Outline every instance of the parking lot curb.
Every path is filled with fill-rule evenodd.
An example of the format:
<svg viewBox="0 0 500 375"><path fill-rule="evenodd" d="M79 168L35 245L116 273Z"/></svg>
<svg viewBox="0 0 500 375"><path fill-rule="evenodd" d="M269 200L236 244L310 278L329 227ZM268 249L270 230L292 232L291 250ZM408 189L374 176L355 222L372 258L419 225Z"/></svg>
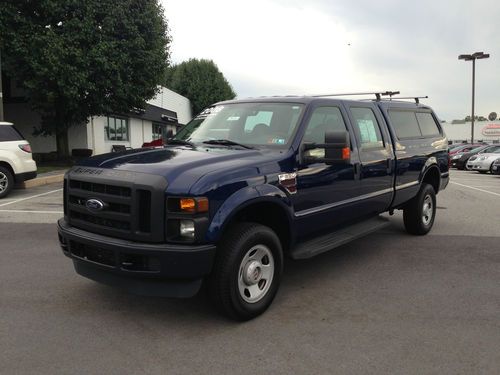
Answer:
<svg viewBox="0 0 500 375"><path fill-rule="evenodd" d="M64 177L65 169L60 171L55 171L48 174L41 174L36 178L31 180L25 181L17 185L16 184L16 188L25 189L45 185L64 181Z"/></svg>

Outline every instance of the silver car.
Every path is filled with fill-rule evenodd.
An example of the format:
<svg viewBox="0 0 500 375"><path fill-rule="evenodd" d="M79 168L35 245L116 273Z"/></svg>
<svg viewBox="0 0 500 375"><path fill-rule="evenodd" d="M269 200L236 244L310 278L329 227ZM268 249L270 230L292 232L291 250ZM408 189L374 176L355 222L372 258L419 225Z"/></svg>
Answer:
<svg viewBox="0 0 500 375"><path fill-rule="evenodd" d="M493 171L491 170L494 161L499 158L500 150L493 153L483 153L472 156L467 162L466 169L471 170L477 171L481 173L485 173Z"/></svg>

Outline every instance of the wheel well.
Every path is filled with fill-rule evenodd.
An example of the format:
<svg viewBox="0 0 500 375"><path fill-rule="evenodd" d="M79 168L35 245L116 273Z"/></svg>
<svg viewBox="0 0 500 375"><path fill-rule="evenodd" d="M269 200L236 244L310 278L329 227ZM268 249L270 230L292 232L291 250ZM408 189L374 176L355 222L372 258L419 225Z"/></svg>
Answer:
<svg viewBox="0 0 500 375"><path fill-rule="evenodd" d="M440 184L440 173L437 167L431 167L425 174L422 183L427 183L431 185L433 187L436 194L438 193Z"/></svg>
<svg viewBox="0 0 500 375"><path fill-rule="evenodd" d="M0 166L7 168L11 173L13 177L14 178L15 178L15 174L13 169L10 164L6 162L0 161Z"/></svg>
<svg viewBox="0 0 500 375"><path fill-rule="evenodd" d="M256 203L244 208L236 214L236 215L231 221L231 223L238 222L251 222L261 224L270 228L274 231L280 240L284 252L286 252L290 245L291 240L290 221L284 208L275 203L267 202L262 202L260 203Z"/></svg>

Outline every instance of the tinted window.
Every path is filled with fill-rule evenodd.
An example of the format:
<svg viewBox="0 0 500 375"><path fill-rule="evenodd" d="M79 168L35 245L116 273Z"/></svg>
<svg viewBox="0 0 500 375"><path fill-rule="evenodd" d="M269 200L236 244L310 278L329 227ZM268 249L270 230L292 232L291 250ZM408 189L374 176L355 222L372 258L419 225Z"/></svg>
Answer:
<svg viewBox="0 0 500 375"><path fill-rule="evenodd" d="M484 150L484 153L500 153L500 146L493 146L495 147L486 148L488 149Z"/></svg>
<svg viewBox="0 0 500 375"><path fill-rule="evenodd" d="M305 142L324 143L325 135L325 131L345 131L346 127L339 108L335 107L320 107L315 109L310 119L306 129L306 132L303 139Z"/></svg>
<svg viewBox="0 0 500 375"><path fill-rule="evenodd" d="M379 125L373 112L370 108L351 108L351 112L353 116L354 120L354 125L357 129L358 133L360 137L361 147L364 148L383 147L383 141L380 130Z"/></svg>
<svg viewBox="0 0 500 375"><path fill-rule="evenodd" d="M416 113L416 115L418 122L419 123L421 132L423 136L431 136L440 135L440 131L431 113L425 113L421 112L423 113Z"/></svg>
<svg viewBox="0 0 500 375"><path fill-rule="evenodd" d="M25 139L23 137L13 126L9 125L0 125L0 141L16 141Z"/></svg>
<svg viewBox="0 0 500 375"><path fill-rule="evenodd" d="M410 111L400 111L390 110L389 113L390 119L396 133L397 137L401 139L406 138L420 138L422 135L414 112Z"/></svg>
<svg viewBox="0 0 500 375"><path fill-rule="evenodd" d="M345 131L347 130L339 108L335 107L318 107L313 112L309 120L303 140L305 142L324 143L326 131ZM314 149L306 151L306 155L311 157L324 158L325 154L325 149Z"/></svg>

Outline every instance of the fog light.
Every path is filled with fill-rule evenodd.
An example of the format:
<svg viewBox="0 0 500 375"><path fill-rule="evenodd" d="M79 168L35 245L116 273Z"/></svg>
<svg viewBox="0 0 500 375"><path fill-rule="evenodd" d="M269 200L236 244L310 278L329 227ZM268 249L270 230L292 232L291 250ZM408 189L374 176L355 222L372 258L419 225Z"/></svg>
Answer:
<svg viewBox="0 0 500 375"><path fill-rule="evenodd" d="M194 222L190 220L181 220L180 223L180 236L185 237L190 239L194 239L195 235L195 229Z"/></svg>

